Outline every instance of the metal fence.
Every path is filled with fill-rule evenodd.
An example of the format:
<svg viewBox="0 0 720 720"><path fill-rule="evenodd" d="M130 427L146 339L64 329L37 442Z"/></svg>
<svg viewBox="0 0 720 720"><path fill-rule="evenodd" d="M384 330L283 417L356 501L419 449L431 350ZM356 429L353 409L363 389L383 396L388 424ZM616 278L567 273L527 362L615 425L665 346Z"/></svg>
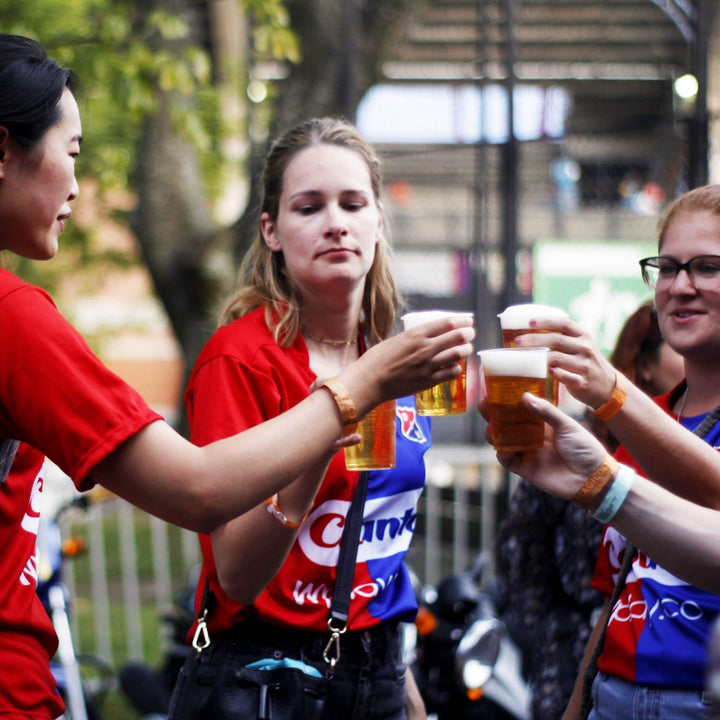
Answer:
<svg viewBox="0 0 720 720"><path fill-rule="evenodd" d="M166 613L176 594L184 588L200 560L197 535L167 524L136 509L119 498L100 496L103 501L91 502L86 512L76 513L63 524L63 535L83 536L87 543L87 553L66 563L65 576L71 593L73 610L71 625L79 652L99 655L116 667L129 659L142 659L152 664L158 662L166 637L160 617ZM508 480L489 447L441 444L431 448L426 457L427 485L419 506L415 534L407 561L422 582L435 583L446 574L467 568L478 552L493 550L499 510L507 500Z"/></svg>

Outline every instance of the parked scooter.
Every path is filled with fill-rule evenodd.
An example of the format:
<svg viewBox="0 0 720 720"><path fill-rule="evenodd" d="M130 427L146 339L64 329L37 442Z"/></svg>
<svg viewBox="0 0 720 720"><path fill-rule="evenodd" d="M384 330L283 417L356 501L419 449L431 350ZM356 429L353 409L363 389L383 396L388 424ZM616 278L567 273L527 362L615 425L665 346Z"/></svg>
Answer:
<svg viewBox="0 0 720 720"><path fill-rule="evenodd" d="M38 581L37 592L53 624L58 640L58 649L55 656L51 661L51 667L58 689L66 705L65 720L100 720L100 706L105 695L113 683L113 670L109 663L96 655L78 655L75 651L69 620L70 602L70 593L63 581L63 563L86 550L85 540L76 538L62 539L60 528L61 518L71 511L86 510L90 502L89 495L79 495L64 503L52 515L41 514L37 540Z"/></svg>
<svg viewBox="0 0 720 720"><path fill-rule="evenodd" d="M416 644L410 665L429 714L440 720L527 720L530 716L530 693L527 681L523 676L521 654L498 615L491 593L481 585L487 558L481 554L470 570L444 578L437 587L427 586L421 589L416 627Z"/></svg>

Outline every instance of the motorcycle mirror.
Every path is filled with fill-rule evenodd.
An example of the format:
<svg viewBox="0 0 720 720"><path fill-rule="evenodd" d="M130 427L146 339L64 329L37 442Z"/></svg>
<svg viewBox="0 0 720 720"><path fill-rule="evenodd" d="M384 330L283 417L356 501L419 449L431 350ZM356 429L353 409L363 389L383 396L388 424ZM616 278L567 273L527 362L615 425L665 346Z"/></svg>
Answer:
<svg viewBox="0 0 720 720"><path fill-rule="evenodd" d="M466 574L460 574L447 577L440 583L437 589L437 605L443 615L463 617L469 614L478 606L481 595L480 590L470 576Z"/></svg>
<svg viewBox="0 0 720 720"><path fill-rule="evenodd" d="M482 619L474 622L466 631L458 644L455 655L455 667L457 678L464 687L469 690L475 690L481 688L490 678L499 655L502 632L502 625L497 619Z"/></svg>

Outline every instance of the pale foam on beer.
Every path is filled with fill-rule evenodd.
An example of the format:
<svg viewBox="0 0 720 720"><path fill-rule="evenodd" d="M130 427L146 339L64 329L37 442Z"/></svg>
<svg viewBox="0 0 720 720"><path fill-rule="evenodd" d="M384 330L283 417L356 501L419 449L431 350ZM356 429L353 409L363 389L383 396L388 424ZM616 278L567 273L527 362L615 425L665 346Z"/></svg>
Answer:
<svg viewBox="0 0 720 720"><path fill-rule="evenodd" d="M439 310L429 310L406 313L402 318L405 331L423 324L429 322L450 316L461 316L473 318L473 313L455 311Z"/></svg>
<svg viewBox="0 0 720 720"><path fill-rule="evenodd" d="M560 308L546 305L529 303L510 306L497 316L500 320L501 328L505 330L513 330L529 328L529 323L531 319L564 319L568 317L568 314Z"/></svg>
<svg viewBox="0 0 720 720"><path fill-rule="evenodd" d="M547 361L548 347L528 349L511 349L507 348L484 350L477 353L481 360L486 375L503 376L545 378L547 374Z"/></svg>

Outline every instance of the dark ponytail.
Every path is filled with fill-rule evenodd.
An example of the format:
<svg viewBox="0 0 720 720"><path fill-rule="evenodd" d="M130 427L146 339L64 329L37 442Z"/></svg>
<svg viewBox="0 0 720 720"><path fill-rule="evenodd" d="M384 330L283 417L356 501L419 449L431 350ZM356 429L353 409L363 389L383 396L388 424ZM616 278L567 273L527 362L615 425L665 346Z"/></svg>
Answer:
<svg viewBox="0 0 720 720"><path fill-rule="evenodd" d="M31 147L38 143L48 128L58 121L60 112L58 103L66 86L72 89L73 78L70 70L62 67L49 57L40 42L22 36L0 33L0 126L5 127L16 142L26 147Z"/></svg>

